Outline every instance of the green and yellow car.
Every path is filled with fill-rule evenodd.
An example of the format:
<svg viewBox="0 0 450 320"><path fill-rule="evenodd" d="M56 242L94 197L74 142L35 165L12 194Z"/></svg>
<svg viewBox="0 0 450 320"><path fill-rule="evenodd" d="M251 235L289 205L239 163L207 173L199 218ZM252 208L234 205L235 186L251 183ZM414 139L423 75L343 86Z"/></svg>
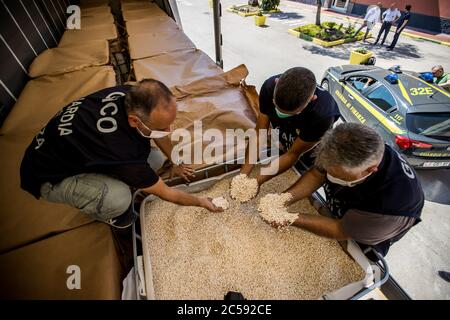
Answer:
<svg viewBox="0 0 450 320"><path fill-rule="evenodd" d="M404 155L413 166L419 168L450 168L450 93L444 89L432 83L432 76L428 73L419 73L402 71L399 66L388 69L383 69L375 66L355 65L344 65L330 68L325 72L321 84L324 89L330 92L338 104L344 122L358 122L369 126L377 130L388 144Z"/></svg>

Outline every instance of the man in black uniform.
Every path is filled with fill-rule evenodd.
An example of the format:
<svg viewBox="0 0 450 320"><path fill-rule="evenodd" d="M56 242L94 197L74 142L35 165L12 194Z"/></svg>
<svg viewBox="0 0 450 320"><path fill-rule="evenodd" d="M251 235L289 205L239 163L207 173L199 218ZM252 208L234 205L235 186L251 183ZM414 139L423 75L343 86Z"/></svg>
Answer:
<svg viewBox="0 0 450 320"><path fill-rule="evenodd" d="M410 5L406 5L405 8L405 12L397 21L397 26L392 43L388 46L387 51L392 51L395 47L402 31L404 30L411 19L411 10L412 6Z"/></svg>
<svg viewBox="0 0 450 320"><path fill-rule="evenodd" d="M424 202L424 195L419 181L415 172L403 158L394 150L384 143L376 131L364 125L353 123L346 123L338 126L324 135L316 151L315 166L305 173L294 185L286 190L294 196L288 205L311 195L315 191L324 185L328 205L336 219L322 216L307 215L300 213L294 225L321 236L339 240L353 239L363 247L371 247L383 256L387 254L390 246L406 234L412 226L420 222L420 217Z"/></svg>
<svg viewBox="0 0 450 320"><path fill-rule="evenodd" d="M21 187L32 194L38 199L41 197L52 202L65 203L77 208L96 220L102 221L119 228L125 228L131 225L136 218L131 209L132 190L139 189L149 194L154 194L161 198L181 205L200 206L212 211L221 211L208 199L194 196L168 187L156 173L163 163L163 157L159 149L151 147L150 138L154 140L161 150L171 159L170 127L175 119L177 110L176 101L169 89L162 83L156 80L146 79L133 86L121 86L104 89L73 102L58 112L36 136L26 151L21 166ZM185 166L175 166L175 173L187 179L192 175L192 168Z"/></svg>
<svg viewBox="0 0 450 320"><path fill-rule="evenodd" d="M282 173L293 166L301 156L313 148L325 133L339 117L339 109L333 98L328 92L317 86L315 76L310 70L300 67L296 67L288 70L282 74L274 76L266 80L262 86L259 97L260 111L256 125L256 130L268 129L271 124L272 129L278 130L282 154L278 159L278 171L270 175L259 174L257 178L259 185ZM254 166L250 163L249 148L247 146L246 161L240 172L249 176Z"/></svg>

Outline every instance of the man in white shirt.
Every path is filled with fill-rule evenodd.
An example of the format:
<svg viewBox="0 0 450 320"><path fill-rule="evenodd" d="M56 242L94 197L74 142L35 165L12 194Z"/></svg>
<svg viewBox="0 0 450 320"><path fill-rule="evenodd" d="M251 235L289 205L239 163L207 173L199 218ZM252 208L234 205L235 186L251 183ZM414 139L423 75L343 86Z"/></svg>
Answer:
<svg viewBox="0 0 450 320"><path fill-rule="evenodd" d="M365 27L367 27L366 32L363 38L364 43L370 30L374 27L376 23L380 21L382 4L381 2L377 2L379 3L377 5L370 8L368 10L364 18L364 21L362 26L355 32L354 37L356 37L361 30Z"/></svg>
<svg viewBox="0 0 450 320"><path fill-rule="evenodd" d="M386 39L392 25L394 25L401 16L401 12L396 8L396 4L395 2L391 4L390 8L385 11L382 15L382 25L377 37L377 38L374 44L377 44L381 37L384 32L383 40L382 38L381 45L383 45Z"/></svg>

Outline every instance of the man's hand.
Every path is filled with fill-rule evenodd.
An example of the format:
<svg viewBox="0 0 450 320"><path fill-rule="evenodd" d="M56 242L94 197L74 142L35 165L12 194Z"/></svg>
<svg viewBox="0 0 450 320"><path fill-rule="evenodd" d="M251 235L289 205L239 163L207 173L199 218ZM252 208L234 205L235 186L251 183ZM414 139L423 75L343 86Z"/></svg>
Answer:
<svg viewBox="0 0 450 320"><path fill-rule="evenodd" d="M181 165L173 165L171 169L171 173L170 177L172 180L173 176L178 176L182 178L187 182L190 182L190 178L194 178L195 177L194 173L194 169L191 166L183 164L179 164Z"/></svg>
<svg viewBox="0 0 450 320"><path fill-rule="evenodd" d="M212 198L199 198L200 202L200 206L210 211L211 212L222 212L224 211L223 208L218 207L213 204L212 202Z"/></svg>
<svg viewBox="0 0 450 320"><path fill-rule="evenodd" d="M272 227L276 229L280 229L288 226L292 224L288 221L283 222L285 223L271 222L267 220L263 219L264 222L268 224Z"/></svg>

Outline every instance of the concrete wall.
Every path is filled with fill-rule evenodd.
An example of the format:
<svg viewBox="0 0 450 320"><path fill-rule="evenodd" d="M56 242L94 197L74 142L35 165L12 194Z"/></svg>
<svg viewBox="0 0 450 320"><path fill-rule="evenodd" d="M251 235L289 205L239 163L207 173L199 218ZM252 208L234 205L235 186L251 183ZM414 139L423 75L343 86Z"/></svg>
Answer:
<svg viewBox="0 0 450 320"><path fill-rule="evenodd" d="M411 13L412 17L408 26L414 28L421 29L437 33L443 33L450 34L450 16L449 18L450 9L449 0L429 0L425 1L421 0L391 0L397 3L397 7L403 11L406 4L411 4L412 8ZM380 0L355 0L353 7L349 13L357 15L364 15L369 5L375 4ZM382 1L385 7L388 6L391 1Z"/></svg>
<svg viewBox="0 0 450 320"><path fill-rule="evenodd" d="M377 4L380 1L383 3L384 7L388 7L391 2L396 2L398 8L403 11L406 4L412 4L412 18L408 26L414 28L420 29L437 33L443 33L450 34L450 0L354 0L350 0L347 10L348 13L359 16L364 15L369 5ZM309 4L316 4L316 0L292 0L294 1ZM333 0L329 0L330 4Z"/></svg>
<svg viewBox="0 0 450 320"><path fill-rule="evenodd" d="M375 4L381 1L384 7L388 7L391 2L395 2L400 10L404 10L405 5L409 4L413 7L412 11L419 14L437 17L443 17L450 18L450 16L443 16L439 9L443 10L444 6L444 2L447 2L447 6L449 5L448 0L387 0L352 0L355 4L370 5ZM449 11L448 7L445 11Z"/></svg>
<svg viewBox="0 0 450 320"><path fill-rule="evenodd" d="M448 0L439 0L440 17L441 17L445 18L450 19L450 1Z"/></svg>

